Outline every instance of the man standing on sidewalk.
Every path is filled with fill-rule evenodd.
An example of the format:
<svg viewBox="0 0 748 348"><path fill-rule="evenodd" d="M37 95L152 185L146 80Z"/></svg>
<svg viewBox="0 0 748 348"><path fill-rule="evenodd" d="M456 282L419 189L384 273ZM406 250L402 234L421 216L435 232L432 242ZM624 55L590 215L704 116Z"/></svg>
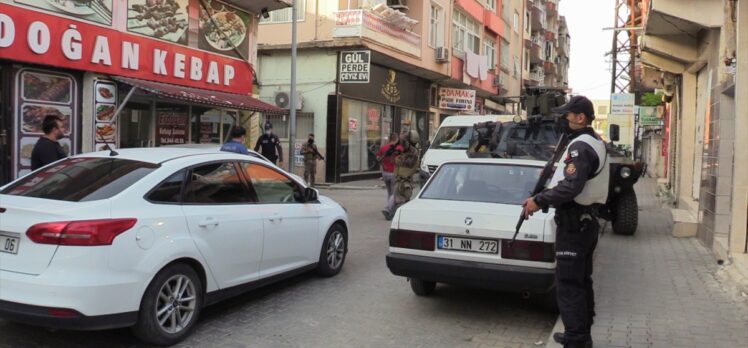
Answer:
<svg viewBox="0 0 748 348"><path fill-rule="evenodd" d="M279 137L272 132L272 123L268 122L264 125L265 133L259 137L254 148L255 151L259 151L262 155L273 163L282 167L283 165L282 149Z"/></svg>
<svg viewBox="0 0 748 348"><path fill-rule="evenodd" d="M394 170L395 170L394 152L398 146L397 142L398 138L397 134L393 133L389 135L389 143L382 146L377 154L377 160L382 164L382 175L387 191L387 197L386 199L387 205L394 192L395 180ZM382 211L386 219L388 215L387 206L385 206L385 210Z"/></svg>
<svg viewBox="0 0 748 348"><path fill-rule="evenodd" d="M308 182L310 186L315 187L315 180L317 163L315 162L318 160L324 160L324 158L319 152L316 145L314 143L314 134L310 133L308 137L308 142L302 146L300 151L303 156L304 160L304 179Z"/></svg>
<svg viewBox="0 0 748 348"><path fill-rule="evenodd" d="M606 148L604 143L590 126L594 118L593 104L584 96L575 96L566 104L553 110L556 114L561 114L561 127L569 136L568 144L545 191L533 197L528 198L523 204L526 218L543 207L551 206L555 207L556 235L556 288L560 315L565 327L565 333L554 333L553 339L565 347L592 347L592 341L590 333L594 314L594 294L592 286L592 256L598 240L599 226L596 215L596 205L606 203L609 180Z"/></svg>

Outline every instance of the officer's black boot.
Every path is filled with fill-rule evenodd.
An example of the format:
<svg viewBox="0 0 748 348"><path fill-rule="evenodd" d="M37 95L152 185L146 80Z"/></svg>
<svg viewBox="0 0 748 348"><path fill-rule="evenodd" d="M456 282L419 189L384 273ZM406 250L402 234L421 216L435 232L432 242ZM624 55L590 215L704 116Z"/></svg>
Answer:
<svg viewBox="0 0 748 348"><path fill-rule="evenodd" d="M564 346L565 347L577 347L592 348L592 342L593 341L589 340L586 342L582 343L572 342L568 342L565 337L564 333L560 332L557 332L553 334L553 338L555 342Z"/></svg>

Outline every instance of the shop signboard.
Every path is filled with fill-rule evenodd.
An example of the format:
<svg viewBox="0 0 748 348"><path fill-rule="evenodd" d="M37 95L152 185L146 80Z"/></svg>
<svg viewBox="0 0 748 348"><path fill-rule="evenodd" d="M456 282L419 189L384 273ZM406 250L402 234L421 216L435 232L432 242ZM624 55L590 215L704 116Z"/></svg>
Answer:
<svg viewBox="0 0 748 348"><path fill-rule="evenodd" d="M367 50L361 51L341 51L340 56L340 60L339 83L369 83L370 79L370 68L371 52Z"/></svg>
<svg viewBox="0 0 748 348"><path fill-rule="evenodd" d="M14 153L14 169L15 178L31 173L31 154L36 143L44 134L42 127L44 119L47 115L54 115L59 117L63 120L64 132L65 137L59 141L66 154L72 154L77 152L76 146L78 137L77 130L77 103L77 93L78 89L77 80L71 75L36 69L22 69L16 73L16 82L18 90L16 104L16 128L15 133L16 148L21 150Z"/></svg>
<svg viewBox="0 0 748 348"><path fill-rule="evenodd" d="M51 66L141 79L198 88L248 95L252 92L252 68L248 62L168 42L76 20L0 3L0 58L35 64L42 62Z"/></svg>
<svg viewBox="0 0 748 348"><path fill-rule="evenodd" d="M447 88L441 87L439 90L439 109L446 109L466 111L473 111L476 103L476 90L463 89Z"/></svg>
<svg viewBox="0 0 748 348"><path fill-rule="evenodd" d="M183 45L188 45L188 8L189 0L127 0L127 30L131 32L166 41Z"/></svg>
<svg viewBox="0 0 748 348"><path fill-rule="evenodd" d="M201 49L238 58L246 58L249 53L250 29L253 18L250 14L226 5L220 2L211 0L195 0L200 10L198 38L198 47Z"/></svg>
<svg viewBox="0 0 748 348"><path fill-rule="evenodd" d="M160 145L181 144L185 144L187 137L187 128L189 120L188 114L186 113L174 110L161 110L157 112L158 120L158 133L157 135Z"/></svg>
<svg viewBox="0 0 748 348"><path fill-rule="evenodd" d="M639 125L644 126L662 126L662 119L657 117L657 107L645 107L641 106L643 107L639 107Z"/></svg>
<svg viewBox="0 0 748 348"><path fill-rule="evenodd" d="M631 93L615 93L611 95L611 115L633 115L635 106L635 95Z"/></svg>
<svg viewBox="0 0 748 348"><path fill-rule="evenodd" d="M93 138L95 151L101 151L106 150L107 145L114 148L117 143L117 137L116 124L113 120L117 105L117 88L115 83L109 80L97 79L94 83L94 100L95 124Z"/></svg>

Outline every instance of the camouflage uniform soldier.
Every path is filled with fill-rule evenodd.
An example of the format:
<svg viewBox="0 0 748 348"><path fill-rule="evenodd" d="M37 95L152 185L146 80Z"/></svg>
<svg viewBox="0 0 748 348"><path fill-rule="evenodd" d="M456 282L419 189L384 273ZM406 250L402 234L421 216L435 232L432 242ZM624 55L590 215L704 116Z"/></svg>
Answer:
<svg viewBox="0 0 748 348"><path fill-rule="evenodd" d="M401 134L400 143L395 152L397 156L395 159L396 168L395 169L395 189L387 207L383 212L387 219L391 219L398 207L408 202L412 196L414 184L413 176L417 173L419 169L420 157L416 145L419 141L419 136L416 131L412 130Z"/></svg>
<svg viewBox="0 0 748 348"><path fill-rule="evenodd" d="M315 144L314 143L314 133L309 134L308 142L302 145L301 149L301 153L304 159L304 179L308 182L310 186L315 186L316 166L317 166L316 161L317 159L324 160L324 157L319 153Z"/></svg>

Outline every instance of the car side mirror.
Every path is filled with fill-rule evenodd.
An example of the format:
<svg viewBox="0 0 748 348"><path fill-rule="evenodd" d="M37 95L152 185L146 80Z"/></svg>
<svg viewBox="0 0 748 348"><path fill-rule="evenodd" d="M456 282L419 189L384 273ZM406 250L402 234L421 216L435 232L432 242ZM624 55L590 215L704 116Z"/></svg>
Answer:
<svg viewBox="0 0 748 348"><path fill-rule="evenodd" d="M609 127L609 136L610 140L616 142L620 140L620 129L619 125L615 124L611 124Z"/></svg>
<svg viewBox="0 0 748 348"><path fill-rule="evenodd" d="M310 202L317 201L318 199L318 193L316 189L310 187L306 187L304 197L306 202Z"/></svg>

